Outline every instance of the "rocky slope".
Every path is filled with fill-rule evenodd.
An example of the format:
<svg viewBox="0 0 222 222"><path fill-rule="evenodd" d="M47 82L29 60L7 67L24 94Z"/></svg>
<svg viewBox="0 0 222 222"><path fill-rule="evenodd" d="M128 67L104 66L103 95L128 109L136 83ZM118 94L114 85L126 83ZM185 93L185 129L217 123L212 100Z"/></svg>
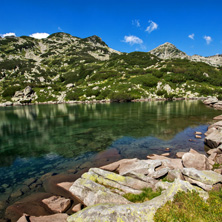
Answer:
<svg viewBox="0 0 222 222"><path fill-rule="evenodd" d="M162 59L187 59L191 61L198 62L203 62L212 66L218 67L222 66L222 55L218 55L207 57L200 56L198 55L188 56L187 54L176 48L176 46L170 43L167 42L150 51L149 52L154 55Z"/></svg>
<svg viewBox="0 0 222 222"><path fill-rule="evenodd" d="M49 102L56 103L70 101L92 101L96 100L113 101L129 101L137 99L190 98L196 98L210 95L219 96L222 94L221 88L222 84L221 56L216 56L205 58L197 56L190 57L170 43L166 43L153 50L149 53L143 52L121 53L108 47L97 35L82 39L65 33L54 33L47 38L40 40L25 36L19 37L6 37L0 39L0 102L6 105L30 103ZM25 94L27 90L31 93ZM217 69L213 66L217 64Z"/></svg>
<svg viewBox="0 0 222 222"><path fill-rule="evenodd" d="M173 59L178 58L183 59L188 57L188 55L180 50L176 48L177 47L172 44L167 42L150 51L149 52L154 55L162 59Z"/></svg>

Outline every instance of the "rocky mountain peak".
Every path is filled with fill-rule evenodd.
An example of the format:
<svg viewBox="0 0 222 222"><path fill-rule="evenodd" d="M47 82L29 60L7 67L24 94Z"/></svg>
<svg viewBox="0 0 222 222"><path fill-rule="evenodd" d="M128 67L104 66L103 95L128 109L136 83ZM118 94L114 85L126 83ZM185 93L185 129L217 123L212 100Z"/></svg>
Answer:
<svg viewBox="0 0 222 222"><path fill-rule="evenodd" d="M176 47L176 46L171 43L167 42L150 51L150 53L156 56L157 56L162 59L166 59L179 58L185 58L187 57L186 53L183 52L177 48Z"/></svg>
<svg viewBox="0 0 222 222"><path fill-rule="evenodd" d="M99 37L97 35L93 35L93 36L88 37L83 40L85 40L89 42L91 42L95 44L99 44L103 46L107 46L105 42Z"/></svg>

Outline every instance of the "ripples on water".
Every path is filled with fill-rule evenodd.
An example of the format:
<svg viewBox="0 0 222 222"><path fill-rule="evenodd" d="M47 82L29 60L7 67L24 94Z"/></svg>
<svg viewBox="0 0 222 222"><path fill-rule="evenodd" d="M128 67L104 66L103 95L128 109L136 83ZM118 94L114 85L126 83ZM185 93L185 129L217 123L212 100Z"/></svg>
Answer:
<svg viewBox="0 0 222 222"><path fill-rule="evenodd" d="M124 103L120 104L89 104L73 105L69 104L49 105L38 105L19 107L12 107L0 108L0 191L0 200L9 194L20 184L29 178L37 178L49 172L59 173L72 169L80 169L81 164L88 162L88 168L92 164L98 153L111 148L115 148L119 153L117 159L124 158L141 158L145 159L148 154L155 153L159 154L163 153L166 147L170 147L170 153L172 157L179 151L187 151L192 147L200 152L204 152L203 138L189 143L189 139L194 139L194 131L200 131L204 133L207 129L207 124L211 121L214 116L222 114L220 112L204 106L201 101L178 101L172 102L160 101L158 102Z"/></svg>

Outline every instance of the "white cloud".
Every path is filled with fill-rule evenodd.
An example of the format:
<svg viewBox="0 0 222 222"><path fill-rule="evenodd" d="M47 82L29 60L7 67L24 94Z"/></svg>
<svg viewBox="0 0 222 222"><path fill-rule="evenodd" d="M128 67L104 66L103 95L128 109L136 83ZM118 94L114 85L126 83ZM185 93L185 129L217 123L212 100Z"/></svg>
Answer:
<svg viewBox="0 0 222 222"><path fill-rule="evenodd" d="M194 40L194 35L195 37L194 33L187 36L189 37L189 38L193 40Z"/></svg>
<svg viewBox="0 0 222 222"><path fill-rule="evenodd" d="M203 38L205 39L207 44L209 45L211 43L212 39L210 36L204 36Z"/></svg>
<svg viewBox="0 0 222 222"><path fill-rule="evenodd" d="M142 44L143 42L143 40L138 37L131 35L129 36L124 36L124 38L123 42L128 43L131 45L138 44Z"/></svg>
<svg viewBox="0 0 222 222"><path fill-rule="evenodd" d="M151 24L146 28L145 32L146 31L150 33L158 28L158 24L150 20L149 23Z"/></svg>
<svg viewBox="0 0 222 222"><path fill-rule="evenodd" d="M139 27L141 26L139 20L137 19L133 20L132 21L132 25L136 25L134 26Z"/></svg>
<svg viewBox="0 0 222 222"><path fill-rule="evenodd" d="M11 36L16 36L16 34L11 32L10 33L0 34L0 36L4 38L4 37Z"/></svg>
<svg viewBox="0 0 222 222"><path fill-rule="evenodd" d="M50 35L47 33L34 33L29 36L37 39L41 39L46 38Z"/></svg>
<svg viewBox="0 0 222 222"><path fill-rule="evenodd" d="M59 32L60 31L63 31L61 27L58 27Z"/></svg>

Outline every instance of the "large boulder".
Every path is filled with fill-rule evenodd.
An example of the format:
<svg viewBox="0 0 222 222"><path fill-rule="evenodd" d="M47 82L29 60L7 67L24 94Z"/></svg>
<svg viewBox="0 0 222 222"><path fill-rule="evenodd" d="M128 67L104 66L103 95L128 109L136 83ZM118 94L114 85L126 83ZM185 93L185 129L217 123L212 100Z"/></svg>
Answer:
<svg viewBox="0 0 222 222"><path fill-rule="evenodd" d="M83 202L85 206L90 206L101 203L109 203L122 204L126 204L130 203L128 200L121 196L113 192L107 188L91 180L87 179L79 178L78 180L74 182L70 189L70 193L71 192Z"/></svg>
<svg viewBox="0 0 222 222"><path fill-rule="evenodd" d="M139 221L153 221L153 218L157 209L164 205L168 201L172 201L174 197L179 191L183 191L187 192L188 191L195 190L201 194L206 199L208 196L206 192L201 191L197 188L193 186L188 182L176 179L166 191L163 191L161 195L143 203L133 204L120 205L112 204L100 204L93 206L87 208L69 217L68 217L67 221L70 222L78 221L91 222L99 221L102 222L122 221L126 222Z"/></svg>
<svg viewBox="0 0 222 222"><path fill-rule="evenodd" d="M193 168L184 168L182 171L183 174L188 177L192 179L203 183L207 185L213 185L217 183L222 182L222 175L219 174L213 171L205 170L201 171Z"/></svg>
<svg viewBox="0 0 222 222"><path fill-rule="evenodd" d="M192 153L188 152L190 153L185 153L182 157L182 162L184 166L184 167L189 168L194 168L198 170L210 170L211 166L210 167L209 161L205 155L197 153Z"/></svg>
<svg viewBox="0 0 222 222"><path fill-rule="evenodd" d="M24 95L27 96L32 94L33 90L30 86L27 86L23 91Z"/></svg>
<svg viewBox="0 0 222 222"><path fill-rule="evenodd" d="M48 215L54 213L41 201L44 199L48 198L53 195L46 193L35 193L19 201L8 207L7 208L4 216L12 222L16 222L19 218L23 216L24 213L30 215L37 216Z"/></svg>
<svg viewBox="0 0 222 222"><path fill-rule="evenodd" d="M218 102L214 104L213 103L213 108L218 109L216 110L221 110L222 108L222 101L220 101Z"/></svg>
<svg viewBox="0 0 222 222"><path fill-rule="evenodd" d="M206 105L210 105L218 102L218 99L215 97L211 97L207 99L202 102Z"/></svg>
<svg viewBox="0 0 222 222"><path fill-rule="evenodd" d="M222 142L222 130L214 130L214 131L205 137L205 141L206 145L210 147L211 148L217 148Z"/></svg>

